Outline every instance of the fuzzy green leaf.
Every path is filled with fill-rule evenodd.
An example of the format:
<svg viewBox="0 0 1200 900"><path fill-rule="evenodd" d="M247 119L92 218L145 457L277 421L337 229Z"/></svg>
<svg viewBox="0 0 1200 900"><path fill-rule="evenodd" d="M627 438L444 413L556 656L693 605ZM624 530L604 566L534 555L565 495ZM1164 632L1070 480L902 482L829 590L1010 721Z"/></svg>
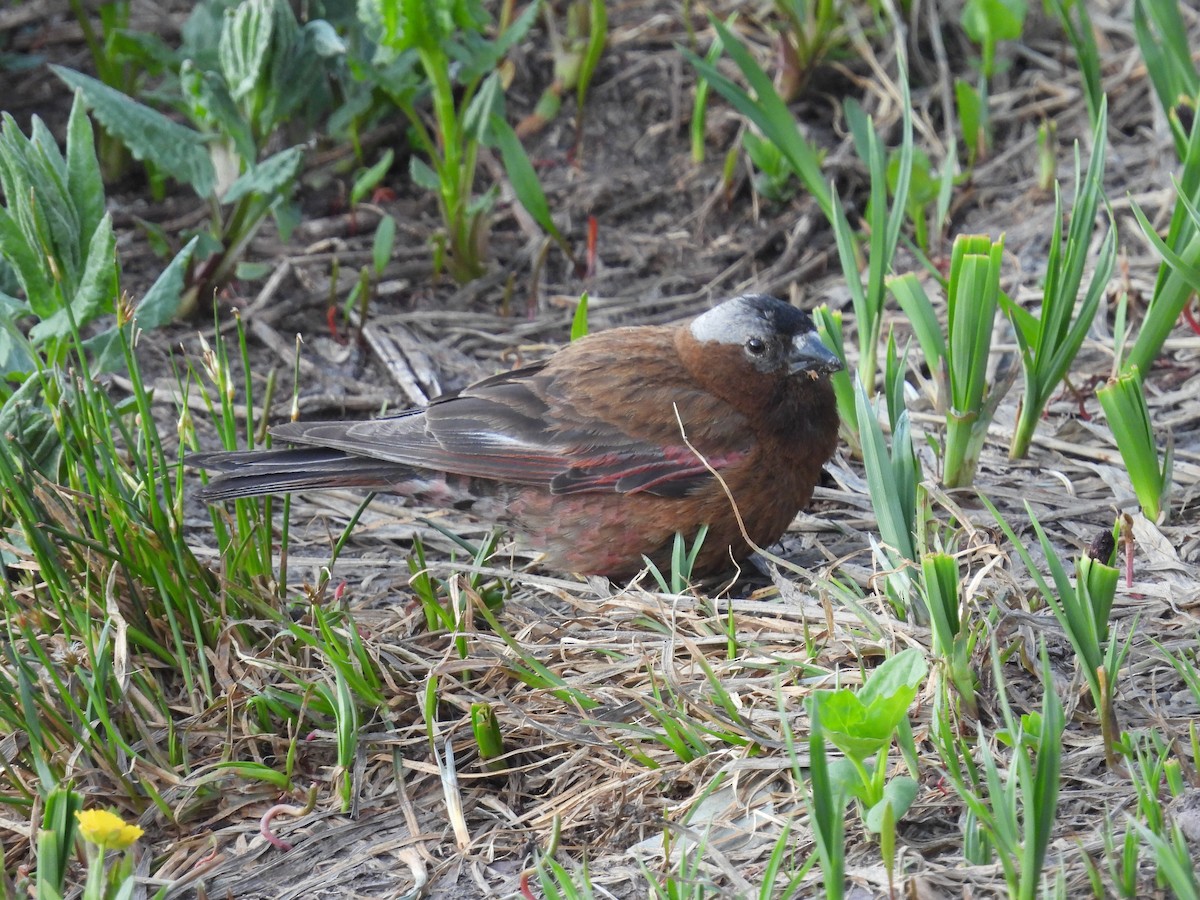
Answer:
<svg viewBox="0 0 1200 900"><path fill-rule="evenodd" d="M156 167L181 182L190 185L200 197L209 197L215 183L215 175L202 135L173 121L162 114L88 76L53 64L51 70L74 89L79 90L92 113L110 134L122 141L136 159L151 161Z"/></svg>

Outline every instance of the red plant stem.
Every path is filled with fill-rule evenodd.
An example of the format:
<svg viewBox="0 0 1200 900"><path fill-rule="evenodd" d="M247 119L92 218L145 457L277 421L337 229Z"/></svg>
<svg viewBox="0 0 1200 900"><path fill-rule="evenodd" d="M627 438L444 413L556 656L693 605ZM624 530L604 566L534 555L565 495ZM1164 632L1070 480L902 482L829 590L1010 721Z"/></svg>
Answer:
<svg viewBox="0 0 1200 900"><path fill-rule="evenodd" d="M594 276L596 269L598 237L598 222L595 216L588 217L587 252L585 278L590 280Z"/></svg>
<svg viewBox="0 0 1200 900"><path fill-rule="evenodd" d="M1191 302L1189 298L1189 302L1183 307L1183 315L1188 324L1197 335L1200 335L1200 324L1194 316L1191 310Z"/></svg>

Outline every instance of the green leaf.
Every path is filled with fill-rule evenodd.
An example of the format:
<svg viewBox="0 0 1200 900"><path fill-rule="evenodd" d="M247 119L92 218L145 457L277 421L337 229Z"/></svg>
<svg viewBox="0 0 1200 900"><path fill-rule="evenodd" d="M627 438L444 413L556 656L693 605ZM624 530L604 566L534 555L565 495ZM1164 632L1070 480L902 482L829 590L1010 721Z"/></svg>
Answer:
<svg viewBox="0 0 1200 900"><path fill-rule="evenodd" d="M969 37L977 44L982 44L986 41L1015 40L1021 36L1026 10L1026 3L1022 0L968 0L963 9L961 20L963 26Z"/></svg>
<svg viewBox="0 0 1200 900"><path fill-rule="evenodd" d="M855 388L856 410L860 441L869 490L882 540L905 559L915 561L916 555L913 538L917 470L909 437L907 412L899 414L890 452L874 409L867 397L861 382L856 378Z"/></svg>
<svg viewBox="0 0 1200 900"><path fill-rule="evenodd" d="M94 133L80 92L76 90L67 127L66 154L67 188L78 215L80 234L94 234L105 214L105 192L99 163L96 156Z"/></svg>
<svg viewBox="0 0 1200 900"><path fill-rule="evenodd" d="M345 55L349 49L347 44L337 32L333 25L322 19L314 19L305 23L304 30L307 43L318 55L324 58L331 58Z"/></svg>
<svg viewBox="0 0 1200 900"><path fill-rule="evenodd" d="M873 706L881 700L891 703L890 698L903 691L911 691L913 698L928 674L928 666L923 651L913 647L892 655L876 668L860 691L859 696L867 706ZM896 715L895 720L897 725L904 715ZM904 703L905 711L910 701Z"/></svg>
<svg viewBox="0 0 1200 900"><path fill-rule="evenodd" d="M361 202L382 180L390 169L394 159L394 151L389 147L377 163L362 172L356 177L350 192L350 205L354 206Z"/></svg>
<svg viewBox="0 0 1200 900"><path fill-rule="evenodd" d="M1159 465L1157 444L1145 394L1138 369L1134 366L1130 371L1121 373L1096 392L1117 445L1144 514L1152 521L1157 521L1164 510L1163 501L1170 487L1166 466Z"/></svg>
<svg viewBox="0 0 1200 900"><path fill-rule="evenodd" d="M891 657L878 667L857 694L848 689L815 692L813 696L813 708L818 708L827 738L847 755L864 762L889 743L897 727L904 719L921 683L927 674L928 666L921 651L914 647Z"/></svg>
<svg viewBox="0 0 1200 900"><path fill-rule="evenodd" d="M441 184L437 175L429 165L414 155L410 160L410 177L416 185L426 190L440 193Z"/></svg>
<svg viewBox="0 0 1200 900"><path fill-rule="evenodd" d="M6 209L0 209L0 254L13 270L32 311L39 316L52 314L55 304L55 288L49 272L43 265L44 257L37 244L28 240L16 219Z"/></svg>
<svg viewBox="0 0 1200 900"><path fill-rule="evenodd" d="M274 0L243 0L234 7L225 11L218 47L218 56L221 70L233 98L239 101L252 92L265 78L265 65L275 22L273 12Z"/></svg>
<svg viewBox="0 0 1200 900"><path fill-rule="evenodd" d="M909 320L931 373L938 373L947 354L944 336L933 305L914 272L888 279L887 286Z"/></svg>
<svg viewBox="0 0 1200 900"><path fill-rule="evenodd" d="M874 833L881 833L887 809L890 808L895 821L900 819L911 807L917 796L918 786L916 780L907 775L895 776L884 785L884 796L880 801L868 810L864 821L868 829Z"/></svg>
<svg viewBox="0 0 1200 900"><path fill-rule="evenodd" d="M552 218L547 200L535 170L513 128L501 117L492 114L489 120L489 134L499 148L504 166L519 202L543 229L561 243L563 239Z"/></svg>
<svg viewBox="0 0 1200 900"><path fill-rule="evenodd" d="M373 262L375 272L377 276L381 276L392 256L395 244L396 222L392 216L384 215L380 220L377 226L372 244Z"/></svg>
<svg viewBox="0 0 1200 900"><path fill-rule="evenodd" d="M136 327L142 329L155 329L165 325L173 320L178 310L183 294L185 283L184 277L199 242L199 237L193 237L181 250L159 276L137 305L134 314Z"/></svg>
<svg viewBox="0 0 1200 900"><path fill-rule="evenodd" d="M956 79L954 85L957 112L964 141L966 145L968 163L972 166L988 145L988 121L986 104L978 89L963 79Z"/></svg>
<svg viewBox="0 0 1200 900"><path fill-rule="evenodd" d="M205 129L213 131L223 136L218 141L232 145L243 166L247 166L257 160L257 150L251 129L229 93L224 81L217 73L200 69L190 60L184 60L179 70L179 83L187 113L193 121ZM210 144L209 157L211 162L213 149Z"/></svg>
<svg viewBox="0 0 1200 900"><path fill-rule="evenodd" d="M573 316L570 332L570 340L574 341L587 335L588 331L588 294L586 291L581 294ZM699 542L697 542L696 550L699 550Z"/></svg>
<svg viewBox="0 0 1200 900"><path fill-rule="evenodd" d="M577 86L577 106L582 111L591 81L606 44L608 27L607 9L605 0L590 0L589 13L589 30L587 46L583 58L580 63Z"/></svg>
<svg viewBox="0 0 1200 900"><path fill-rule="evenodd" d="M820 861L827 900L842 900L845 892L845 816L846 796L832 778L826 756L824 724L819 706L813 703L810 710L811 728L809 739L810 773L810 788L807 797L814 840Z"/></svg>
<svg viewBox="0 0 1200 900"><path fill-rule="evenodd" d="M503 94L499 72L492 72L480 85L478 91L467 106L462 116L462 134L473 140L487 142L489 125L496 119L503 120Z"/></svg>
<svg viewBox="0 0 1200 900"><path fill-rule="evenodd" d="M753 96L721 73L717 68L684 48L683 55L702 76L743 115L759 127L764 136L779 148L825 215L832 221L834 205L821 166L820 155L813 145L801 135L794 117L774 87L771 78L762 69L749 51L723 23L710 16L710 20L725 46L726 51L738 66L750 86Z"/></svg>
<svg viewBox="0 0 1200 900"><path fill-rule="evenodd" d="M836 691L818 691L813 696L814 707L819 710L827 739L846 755L862 762L872 757L890 742L896 724L888 713L894 710L885 703L871 710L851 689L845 688ZM903 715L916 693L896 695L892 698Z"/></svg>
<svg viewBox="0 0 1200 900"><path fill-rule="evenodd" d="M961 487L971 483L991 418L999 401L1011 383L1010 379L990 387L987 378L987 368L999 291L1000 273L1003 257L1003 236L994 242L986 236L960 235L953 244L948 290L947 340L950 398L946 414L946 441L943 483L948 487Z"/></svg>
<svg viewBox="0 0 1200 900"><path fill-rule="evenodd" d="M282 151L254 166L231 185L222 199L222 203L233 203L247 195L256 194L271 198L281 194L294 182L303 161L303 148L296 146Z"/></svg>
<svg viewBox="0 0 1200 900"><path fill-rule="evenodd" d="M208 197L212 192L216 177L202 135L173 121L162 114L107 86L93 78L60 66L52 65L50 69L72 88L80 91L94 116L112 136L122 141L136 160L147 160L180 182L190 185L200 197Z"/></svg>
<svg viewBox="0 0 1200 900"><path fill-rule="evenodd" d="M82 328L100 315L112 312L118 288L118 276L115 252L115 239L110 216L106 215L93 235L89 244L86 264L73 296L65 298L70 305L70 311L64 306L35 324L30 332L30 338L36 344L52 339L64 337L72 333L72 316L77 327Z"/></svg>
<svg viewBox="0 0 1200 900"><path fill-rule="evenodd" d="M959 570L956 558L946 553L927 553L921 558L922 582L925 588L931 619L935 648L938 654L947 659L951 655L955 637L959 634L961 624L960 619Z"/></svg>

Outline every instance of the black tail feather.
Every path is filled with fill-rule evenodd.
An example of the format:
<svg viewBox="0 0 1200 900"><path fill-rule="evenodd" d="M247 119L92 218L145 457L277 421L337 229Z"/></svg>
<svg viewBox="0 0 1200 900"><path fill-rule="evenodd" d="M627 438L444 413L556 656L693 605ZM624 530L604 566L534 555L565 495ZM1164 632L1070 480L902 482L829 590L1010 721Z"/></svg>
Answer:
<svg viewBox="0 0 1200 900"><path fill-rule="evenodd" d="M191 465L220 473L196 493L205 503L229 499L333 488L356 488L368 490L386 490L414 474L411 468L395 463L351 455L342 451L319 448L296 448L279 450L200 453L189 456L187 462Z"/></svg>

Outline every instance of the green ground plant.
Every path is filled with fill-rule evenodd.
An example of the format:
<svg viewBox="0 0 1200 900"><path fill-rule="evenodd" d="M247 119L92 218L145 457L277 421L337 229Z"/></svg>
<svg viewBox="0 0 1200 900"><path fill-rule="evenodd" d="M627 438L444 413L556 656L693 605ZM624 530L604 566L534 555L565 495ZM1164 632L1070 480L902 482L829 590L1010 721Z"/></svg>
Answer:
<svg viewBox="0 0 1200 900"><path fill-rule="evenodd" d="M1114 708L1119 673L1128 651L1134 627L1123 643L1110 633L1109 619L1119 575L1114 565L1116 554L1116 529L1090 553L1082 555L1076 561L1076 582L1072 584L1049 539L1027 503L1026 509L1051 573L1053 588L1043 578L1028 551L1009 525L985 496L983 500L1019 555L1075 651L1099 718L1106 756L1110 767L1115 768L1121 735Z"/></svg>
<svg viewBox="0 0 1200 900"><path fill-rule="evenodd" d="M324 60L342 55L346 49L327 21L317 19L300 26L285 0L243 0L220 20L216 48L186 45L172 59L177 93L171 96L195 127L186 126L95 78L59 66L51 67L62 80L80 92L93 115L113 138L121 140L135 158L148 161L156 172L190 186L209 207L209 222L188 275L188 288L180 299L179 315L184 316L210 303L215 292L233 278L249 243L270 214L285 237L299 218L291 198L303 161L303 148L297 144L266 156L268 144L300 110L320 109L326 82ZM169 245L169 236L159 235Z"/></svg>
<svg viewBox="0 0 1200 900"><path fill-rule="evenodd" d="M998 352L958 304L966 296L1006 311L1027 376L1026 402L1048 397L1074 369L1078 344L1106 331L1099 315L1115 249L1111 227L1094 260L1085 254L1103 203L1107 104L1083 57L1097 52L1079 3L1058 8L1075 44L1095 133L1086 170L1078 164L1070 213L1057 201L1041 308L1021 311L993 286L999 251L992 240L958 249L947 331L943 306L901 301L930 371L912 363L890 334L869 379L835 378L840 409L857 419L863 466L839 457L817 496L817 515L858 543L852 558L820 559L827 532L802 547L802 573L741 595L705 597L689 571L697 548L679 540L668 566L627 589L570 582L551 573L496 574L495 535L445 561L417 540L390 591L389 623L412 613L392 646L332 579L349 530L331 538L330 563L302 588L291 552L288 503L248 501L211 509L201 543L215 542L219 561L194 549L198 517L186 494L199 478L178 459L204 430L228 448L263 444L275 377L262 375L239 320L176 377L146 383L134 338L171 318L205 251L197 238L142 300L126 299L84 102L76 101L59 151L44 124L0 129L4 392L0 462L0 736L1 804L12 821L28 820L37 872L0 880L0 895L127 897L159 874L161 843L217 819L230 795L242 809L273 803L318 769L323 813L356 810L375 774L388 791L429 788L405 808L445 829L446 848L467 857L493 835L527 827L545 764L571 768L600 759L617 786L585 801L624 820L627 799L647 816L629 820L662 838L662 863L640 861L644 892L663 897L847 895L847 873L882 860L891 893L914 889L903 870L906 809L960 818L955 875L1017 897L1066 896L1087 880L1096 896L1197 895L1195 864L1172 805L1187 795L1200 740L1186 707L1200 697L1193 635L1145 650L1146 616L1122 626L1115 542L1065 553L1041 507L1024 537L995 511L996 529L923 478L922 408L906 409L907 378L941 380L939 414L990 403L987 386L957 382ZM1136 459L1154 463L1138 496L1148 517L1158 518L1172 480L1170 443L1162 466L1153 393L1167 380L1151 368L1197 284L1197 131L1187 131L1172 226L1163 238L1141 217L1164 265L1125 362L1127 302L1116 306L1116 379L1099 397L1136 486L1144 480ZM905 214L941 229L928 207L954 184L902 156L903 118L879 127L851 103L845 117L870 178L869 240L853 232L817 166L845 271L861 291L860 340L884 322L876 296ZM546 846L520 888L550 897L607 896L609 872L558 848L560 820L519 835L520 851ZM472 104L455 53L473 40L465 31L449 58L450 99L460 126L513 162L512 136L501 129L504 59L480 74ZM297 145L299 120L255 86L224 87L247 131L227 130L231 146ZM703 801L727 789L740 813L760 789L771 801L754 809L758 857L730 864ZM1065 812L1091 784L1077 765L1098 743L1109 760L1098 837L1081 847L1071 842ZM1178 681L1160 726L1135 728L1117 703L1150 665ZM435 178L440 131L419 47L390 59L419 82L411 102L433 150L417 152ZM253 71L259 44L226 45L223 69L215 29L209 63L185 71L195 100L216 74ZM1024 636L1044 624L1058 660L1068 644L1088 692L1080 697ZM387 271L397 230L386 216L371 244L357 303ZM794 182L798 152L760 129L781 174ZM571 605L556 621L507 600L519 585L529 598ZM176 132L178 157L212 159L198 127ZM816 314L825 341L844 352L842 313L826 308ZM863 670L863 689L819 690L846 665ZM999 623L989 644L970 612L994 598ZM357 179L351 198L358 205L392 162L386 159ZM487 45L512 29L507 6L475 36ZM498 832L470 830L472 807L500 813ZM244 32L268 5L227 4ZM1154 28L1158 7L1146 0L1135 7L1135 28ZM751 106L778 112L751 69ZM151 833L136 852L123 844L135 818ZM384 91L364 74L365 122ZM876 207L881 160L895 200ZM571 335L587 332L588 301L579 301ZM588 807L562 813L576 839ZM974 678L975 650L992 662L991 677ZM909 647L871 671L866 661L895 646ZM580 798L566 791L549 798L556 812ZM895 190L913 165L907 203ZM1174 103L1172 127L1185 120L1187 103ZM968 457L981 437L964 426ZM593 314L610 314L597 286ZM942 683L921 689L930 664ZM1169 38L1158 32L1146 63Z"/></svg>
<svg viewBox="0 0 1200 900"><path fill-rule="evenodd" d="M1199 117L1189 131L1179 176L1176 180L1176 201L1166 236L1162 237L1136 203L1132 207L1144 236L1162 258L1154 289L1132 344L1120 359L1120 372L1126 374L1136 369L1141 373L1148 373L1168 336L1192 298L1200 279L1200 199L1200 123Z"/></svg>
<svg viewBox="0 0 1200 900"><path fill-rule="evenodd" d="M5 399L34 372L38 361L53 368L70 359L74 335L117 308L119 275L111 216L105 210L104 190L93 146L93 128L77 96L68 123L65 153L61 151L43 122L34 116L29 136L22 134L15 120L6 114L0 132L0 184L5 202L0 211L0 248L4 267L17 290L0 298L0 395ZM101 351L102 367L111 368L119 360ZM31 318L37 323L25 333L16 323ZM96 346L111 343L112 333L93 339Z"/></svg>
<svg viewBox="0 0 1200 900"><path fill-rule="evenodd" d="M71 11L83 34L96 75L101 82L129 96L138 92L147 72L131 44L129 27L131 3L127 0L119 0L97 4L94 17L81 0L70 0ZM120 142L101 129L98 139L97 151L105 181L111 183L124 175L130 162L128 153Z"/></svg>
<svg viewBox="0 0 1200 900"><path fill-rule="evenodd" d="M1029 713L1018 718L1009 705L1000 668L1000 654L992 652L1001 709L1006 727L1003 742L1010 748L1011 758L1000 761L981 725L975 747L980 760L973 760L967 741L955 734L953 726L946 717L935 722L938 750L951 784L969 810L970 822L986 839L973 861L979 864L999 861L1011 897L1027 900L1040 896L1046 860L1057 812L1062 754L1061 739L1065 724L1063 708L1057 694L1043 645L1041 659L1044 694L1041 713Z"/></svg>
<svg viewBox="0 0 1200 900"><path fill-rule="evenodd" d="M554 69L553 82L542 93L533 110L515 129L521 139L538 132L559 114L564 94L574 91L576 95L576 150L580 147L582 139L582 124L587 94L604 49L608 34L608 16L604 0L574 0L566 6L565 23L560 27L555 11L548 5L542 6L543 18L550 43Z"/></svg>
<svg viewBox="0 0 1200 900"><path fill-rule="evenodd" d="M533 2L513 21L504 24L494 39L487 39L490 19L481 2L464 2L408 0L400 4L373 2L360 5L359 14L369 35L379 44L381 55L374 60L374 75L382 89L409 120L411 140L421 155L411 158L410 175L416 184L437 195L444 229L435 247L435 271L447 270L458 282L470 281L485 272L488 217L499 190L494 187L480 196L473 192L480 146L497 146L518 199L547 233L566 246L550 215L540 184L514 130L504 118L503 91L498 67L507 52L526 35L536 19L538 4ZM417 106L427 93L433 109L432 129Z"/></svg>
<svg viewBox="0 0 1200 900"><path fill-rule="evenodd" d="M1200 99L1200 73L1193 58L1179 4L1174 0L1134 0L1133 9L1134 29L1138 47L1162 109L1168 115L1179 159L1186 159L1190 127L1185 123L1194 119Z"/></svg>
<svg viewBox="0 0 1200 900"><path fill-rule="evenodd" d="M894 654L877 667L857 692L847 688L817 691L811 695L808 706L814 739L832 744L844 755L819 778L814 777L810 786L813 816L817 819L818 852L828 891L833 889L845 862L839 860L839 827L831 820L842 817L846 803L853 800L859 804L859 814L867 830L880 836L881 848L894 847L896 824L911 806L917 796L917 781L910 775L888 776L887 758L893 741L906 733L911 744L911 732L907 732L907 713L929 670L922 652L913 648Z"/></svg>
<svg viewBox="0 0 1200 900"><path fill-rule="evenodd" d="M1172 482L1173 446L1169 440L1161 463L1158 452L1158 442L1145 395L1140 371L1135 367L1112 378L1096 392L1144 515L1152 522L1160 521L1169 511L1168 500Z"/></svg>
<svg viewBox="0 0 1200 900"><path fill-rule="evenodd" d="M853 11L839 0L774 0L773 6L780 22L780 45L782 64L780 93L785 102L791 102L803 92L813 72L826 61L839 55L849 43L845 19Z"/></svg>
<svg viewBox="0 0 1200 900"><path fill-rule="evenodd" d="M856 383L861 446L868 491L872 499L881 543L872 542L872 552L884 577L885 590L894 612L909 621L928 622L928 612L914 587L919 580L917 545L920 539L918 521L922 472L913 448L907 411L901 406L890 423L891 439L889 446L877 413L871 404L861 383ZM902 383L903 371L897 367L897 380Z"/></svg>
<svg viewBox="0 0 1200 900"><path fill-rule="evenodd" d="M947 487L965 487L972 483L989 425L1016 372L992 385L987 374L995 314L1000 302L1000 273L1004 242L983 236L960 235L954 242L946 287L948 311L945 338L932 304L915 274L905 274L889 281L890 290L909 317L928 366L938 383L939 404L944 403L946 422L942 483Z"/></svg>
<svg viewBox="0 0 1200 900"><path fill-rule="evenodd" d="M958 79L955 84L959 121L966 148L968 165L972 166L986 155L992 143L992 130L989 111L989 84L997 70L996 49L1001 41L1019 39L1022 34L1027 7L1025 0L969 0L963 5L960 21L965 32L980 48L977 83L973 85L965 79Z"/></svg>
<svg viewBox="0 0 1200 900"><path fill-rule="evenodd" d="M1063 215L1060 189L1055 184L1055 218L1066 226L1065 239L1060 232L1051 241L1040 311L1035 315L1014 303L1005 295L1000 295L1000 303L1013 326L1020 348L1025 387L1010 448L1010 458L1024 458L1044 409L1072 364L1094 320L1112 274L1116 257L1116 225L1109 211L1109 227L1101 243L1086 291L1083 282L1096 214L1105 201L1103 185L1107 121L1107 105L1102 98L1092 139L1092 151L1085 175L1080 165L1078 145L1076 149L1074 204L1068 216Z"/></svg>
<svg viewBox="0 0 1200 900"><path fill-rule="evenodd" d="M1094 129L1099 120L1102 106L1106 105L1100 62L1100 54L1095 31L1086 3L1073 0L1048 0L1047 9L1052 11L1062 25L1075 52L1084 86L1090 121Z"/></svg>

